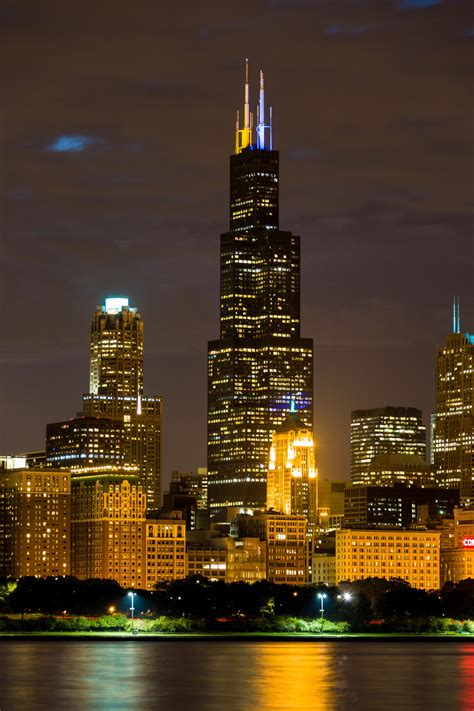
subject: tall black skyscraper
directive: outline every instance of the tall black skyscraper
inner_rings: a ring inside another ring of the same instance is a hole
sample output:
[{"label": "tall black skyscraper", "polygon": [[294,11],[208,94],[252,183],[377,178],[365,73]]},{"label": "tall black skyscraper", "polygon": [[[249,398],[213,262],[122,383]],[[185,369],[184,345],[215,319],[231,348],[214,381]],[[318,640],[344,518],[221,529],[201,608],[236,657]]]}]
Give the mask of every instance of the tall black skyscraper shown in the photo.
[{"label": "tall black skyscraper", "polygon": [[257,116],[256,143],[254,139],[249,102],[248,69],[246,65],[244,116],[242,129],[237,115],[235,154],[230,157],[230,230],[221,237],[220,340],[209,342],[208,361],[208,491],[211,510],[227,506],[266,506],[266,473],[272,432],[283,422],[289,410],[297,408],[305,422],[312,423],[313,339],[300,339],[300,237],[279,229],[279,153],[272,148],[271,108],[269,124],[265,124],[263,73],[260,73],[260,95]]}]

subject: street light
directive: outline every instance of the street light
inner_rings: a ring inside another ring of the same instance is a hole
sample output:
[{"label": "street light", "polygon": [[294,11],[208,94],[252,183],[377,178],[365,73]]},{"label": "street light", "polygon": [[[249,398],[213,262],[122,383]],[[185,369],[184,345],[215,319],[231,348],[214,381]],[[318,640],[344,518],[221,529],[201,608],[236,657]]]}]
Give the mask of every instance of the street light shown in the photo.
[{"label": "street light", "polygon": [[134,612],[135,608],[134,607],[134,598],[136,594],[137,593],[130,591],[132,592],[128,592],[128,595],[131,599],[131,606],[130,608],[131,612],[132,628],[133,630]]},{"label": "street light", "polygon": [[320,613],[321,619],[324,619],[324,600],[327,596],[327,594],[325,593],[318,593],[317,596],[320,600],[321,602]]},{"label": "street light", "polygon": [[327,596],[327,594],[325,593],[317,593],[317,597],[320,599],[321,603],[320,611],[321,627],[321,631],[322,633],[324,622],[324,600]]}]

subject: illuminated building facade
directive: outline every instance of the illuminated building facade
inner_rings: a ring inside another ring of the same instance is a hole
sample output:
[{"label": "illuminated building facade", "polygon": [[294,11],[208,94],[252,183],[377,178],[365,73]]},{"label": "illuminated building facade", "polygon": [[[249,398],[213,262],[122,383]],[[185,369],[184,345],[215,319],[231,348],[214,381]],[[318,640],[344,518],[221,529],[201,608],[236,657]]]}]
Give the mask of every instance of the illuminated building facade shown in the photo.
[{"label": "illuminated building facade", "polygon": [[454,508],[459,505],[459,491],[453,489],[434,487],[429,488],[409,487],[403,484],[397,484],[393,487],[385,486],[368,486],[360,487],[349,484],[345,489],[344,516],[344,525],[348,527],[357,526],[398,527],[403,528],[415,524],[425,524],[429,521],[440,520],[446,516],[452,515]]},{"label": "illuminated building facade", "polygon": [[114,297],[105,299],[105,305],[98,308],[93,317],[91,325],[90,364],[90,393],[83,396],[83,414],[66,422],[54,423],[47,426],[46,458],[49,465],[71,469],[73,476],[87,474],[91,468],[98,472],[102,467],[110,472],[110,467],[126,468],[137,475],[146,492],[149,508],[159,507],[161,500],[161,426],[162,400],[158,397],[144,397],[143,392],[143,322],[137,309],[130,307],[127,298]]},{"label": "illuminated building facade", "polygon": [[455,300],[453,320],[453,332],[447,337],[445,345],[438,348],[436,370],[436,406],[433,441],[433,454],[437,477],[444,485],[460,489],[462,499],[469,501],[474,500],[474,336],[460,331],[460,322],[459,303]]},{"label": "illuminated building facade", "polygon": [[312,555],[311,564],[311,582],[314,584],[322,584],[330,586],[336,586],[336,560],[334,552],[317,552]]},{"label": "illuminated building facade", "polygon": [[453,513],[452,525],[447,536],[441,535],[441,585],[449,581],[457,583],[468,578],[474,579],[474,508],[462,509],[456,508]]},{"label": "illuminated building facade", "polygon": [[258,538],[251,538],[235,539],[228,536],[219,536],[213,537],[209,536],[206,540],[189,541],[187,547],[187,576],[201,575],[215,581],[220,580],[227,583],[240,581],[252,583],[266,578],[266,544]]},{"label": "illuminated building facade", "polygon": [[242,514],[237,515],[234,524],[240,538],[258,538],[266,543],[266,579],[274,583],[305,584],[308,580],[308,558],[307,521],[305,516],[287,514],[270,511],[258,511],[254,515]]},{"label": "illuminated building facade", "polygon": [[400,454],[417,455],[426,462],[426,429],[422,422],[422,411],[416,408],[388,407],[353,411],[351,417],[351,471],[352,483],[356,485],[376,484],[380,483],[373,480],[371,473],[371,466],[375,458],[384,454]]},{"label": "illuminated building facade", "polygon": [[317,494],[317,471],[315,465],[315,452],[312,428],[305,424],[296,413],[290,413],[283,424],[278,427],[272,437],[267,477],[267,508],[287,514],[300,514],[305,516],[308,522],[316,524],[318,507]]},{"label": "illuminated building facade", "polygon": [[421,589],[434,590],[440,589],[440,532],[426,529],[414,530],[341,529],[336,532],[336,583],[348,581],[350,582],[375,577],[388,579],[395,578],[405,580],[413,587]]},{"label": "illuminated building facade", "polygon": [[271,127],[265,123],[263,77],[261,73],[259,116],[255,143],[251,124],[248,77],[246,77],[243,128],[237,122],[235,154],[230,157],[230,229],[221,238],[220,339],[209,343],[208,360],[208,481],[209,503],[212,510],[230,506],[264,507],[266,500],[266,473],[272,432],[283,422],[293,399],[303,419],[312,424],[312,340],[300,338],[300,252],[299,237],[279,229],[279,157],[271,143]]},{"label": "illuminated building facade", "polygon": [[96,578],[116,580],[123,587],[146,588],[145,527],[146,495],[137,477],[114,475],[101,477],[95,476],[73,478],[72,486],[72,575],[80,579]]},{"label": "illuminated building facade", "polygon": [[150,590],[154,590],[157,583],[186,578],[186,528],[185,521],[176,513],[167,519],[151,519],[146,521],[146,587]]},{"label": "illuminated building facade", "polygon": [[0,472],[0,577],[36,576],[41,577],[65,575],[71,575],[71,477],[69,472],[50,469],[46,470],[28,468],[30,469],[9,469]]},{"label": "illuminated building facade", "polygon": [[373,459],[369,466],[368,471],[364,476],[364,481],[366,485],[392,486],[398,483],[403,483],[409,486],[419,486],[432,487],[438,485],[433,466],[424,461],[420,455],[414,454],[397,454],[389,453],[379,455]]}]

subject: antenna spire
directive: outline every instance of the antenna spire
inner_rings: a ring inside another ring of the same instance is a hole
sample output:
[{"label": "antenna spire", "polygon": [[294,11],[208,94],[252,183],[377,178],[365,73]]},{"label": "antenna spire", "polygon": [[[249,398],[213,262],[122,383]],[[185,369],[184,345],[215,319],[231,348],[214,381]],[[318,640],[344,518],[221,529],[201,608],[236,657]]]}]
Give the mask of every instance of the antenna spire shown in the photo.
[{"label": "antenna spire", "polygon": [[248,58],[245,61],[245,72],[244,95],[244,103],[243,126],[241,130],[237,122],[236,129],[236,153],[240,153],[245,148],[251,145],[252,141],[252,117],[249,106],[249,87],[248,64]]},{"label": "antenna spire", "polygon": [[460,308],[459,297],[454,296],[453,305],[453,333],[460,333]]}]

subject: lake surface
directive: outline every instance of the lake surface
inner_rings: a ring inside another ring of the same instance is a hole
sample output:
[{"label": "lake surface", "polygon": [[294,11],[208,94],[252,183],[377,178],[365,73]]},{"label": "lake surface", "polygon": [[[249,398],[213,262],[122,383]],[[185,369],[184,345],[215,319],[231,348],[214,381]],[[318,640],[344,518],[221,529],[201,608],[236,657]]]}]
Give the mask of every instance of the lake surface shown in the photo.
[{"label": "lake surface", "polygon": [[101,711],[144,710],[152,709],[198,711],[296,710],[327,711],[337,710],[364,711],[428,711],[449,710],[474,711],[474,643],[337,641],[311,642],[183,641],[175,642],[125,640],[115,641],[9,640],[0,642],[0,711],[68,710]]}]

